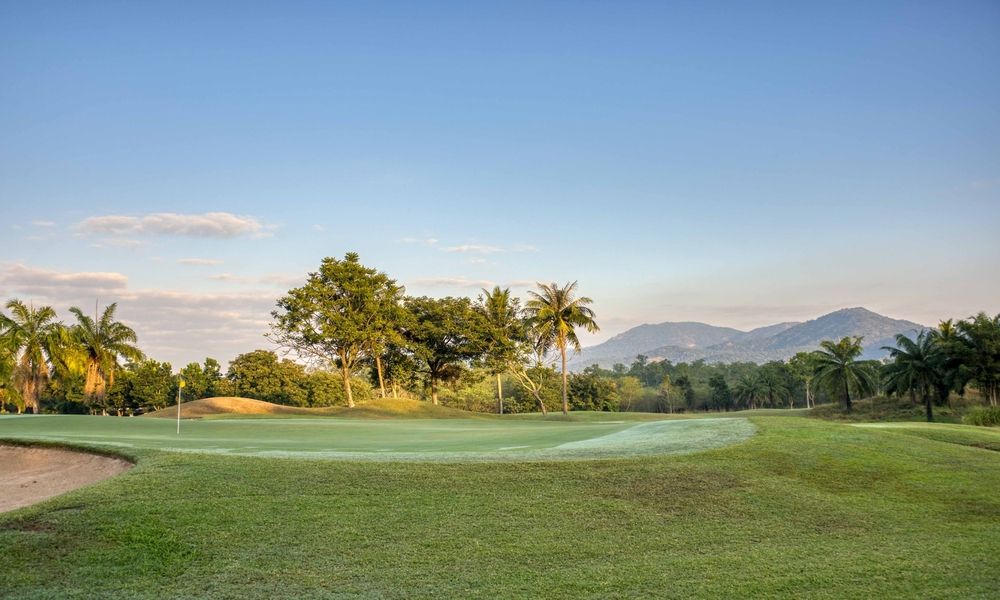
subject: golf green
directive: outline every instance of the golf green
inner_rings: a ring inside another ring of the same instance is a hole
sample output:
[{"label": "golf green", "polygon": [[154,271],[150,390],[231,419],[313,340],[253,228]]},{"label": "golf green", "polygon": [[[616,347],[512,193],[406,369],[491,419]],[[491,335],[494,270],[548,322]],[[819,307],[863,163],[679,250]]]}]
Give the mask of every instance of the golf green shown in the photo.
[{"label": "golf green", "polygon": [[252,456],[329,459],[413,461],[519,461],[592,459],[688,453],[733,444],[753,436],[756,428],[745,418],[720,418],[691,420],[623,421],[614,419],[578,421],[506,419],[441,419],[371,420],[328,417],[184,420],[178,435],[174,420],[62,415],[28,416],[0,418],[0,440],[61,442],[92,447],[150,449],[167,451]]}]

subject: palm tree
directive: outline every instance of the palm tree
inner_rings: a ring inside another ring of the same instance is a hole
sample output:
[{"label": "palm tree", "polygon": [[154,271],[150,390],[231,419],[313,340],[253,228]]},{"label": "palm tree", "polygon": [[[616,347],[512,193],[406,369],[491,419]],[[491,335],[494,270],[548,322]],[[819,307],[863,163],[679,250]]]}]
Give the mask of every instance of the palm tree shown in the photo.
[{"label": "palm tree", "polygon": [[774,365],[768,364],[761,370],[760,375],[761,384],[768,402],[769,407],[776,407],[779,401],[787,399],[791,402],[788,408],[792,408],[793,398],[790,389],[780,371],[784,366],[780,364]]},{"label": "palm tree", "polygon": [[113,384],[119,357],[132,361],[137,361],[143,359],[143,354],[135,344],[137,337],[133,329],[114,319],[117,303],[108,305],[98,320],[92,319],[76,307],[69,308],[78,321],[73,327],[74,335],[86,353],[86,372],[84,386],[84,394],[94,403],[104,407],[104,401],[107,391]]},{"label": "palm tree", "polygon": [[919,391],[925,404],[927,422],[933,421],[932,400],[930,390],[938,385],[943,378],[944,357],[941,346],[937,343],[937,337],[933,332],[921,331],[915,341],[902,334],[895,335],[896,347],[883,346],[882,350],[887,350],[894,363],[887,368],[887,377],[898,391],[904,383],[912,390]]},{"label": "palm tree", "polygon": [[767,393],[767,388],[760,374],[756,372],[744,374],[735,384],[733,393],[736,399],[744,403],[748,409],[753,409],[757,408],[757,401],[763,398]]},{"label": "palm tree", "polygon": [[1000,400],[1000,313],[993,318],[982,312],[967,320],[960,321],[957,325],[960,335],[960,354],[968,372],[968,378],[975,382],[978,389],[989,400],[991,405],[996,406]]},{"label": "palm tree", "polygon": [[36,413],[40,412],[40,396],[49,378],[49,363],[58,328],[55,311],[50,306],[44,306],[37,309],[15,298],[6,303],[6,308],[12,312],[10,317],[0,314],[0,333],[7,341],[8,347],[18,358],[13,371],[13,382],[22,403]]},{"label": "palm tree", "polygon": [[871,392],[875,386],[874,374],[869,363],[855,360],[863,353],[861,337],[846,337],[837,342],[827,340],[820,343],[821,349],[813,352],[815,363],[815,377],[819,383],[843,390],[844,407],[846,412],[852,411],[851,388],[862,394]]},{"label": "palm tree", "polygon": [[568,415],[567,347],[571,346],[576,351],[582,350],[575,329],[582,326],[588,332],[598,332],[599,328],[594,319],[596,314],[587,306],[593,302],[589,297],[575,297],[577,282],[573,281],[560,288],[556,283],[546,284],[538,284],[538,291],[528,291],[529,299],[526,306],[530,326],[536,330],[539,338],[548,349],[554,345],[561,354],[563,415]]},{"label": "palm tree", "polygon": [[498,408],[499,414],[503,414],[503,392],[501,375],[507,368],[511,354],[515,352],[515,344],[520,335],[523,324],[520,315],[521,311],[519,299],[511,297],[510,289],[496,286],[491,291],[484,288],[475,309],[483,316],[486,327],[486,340],[485,356],[488,368],[496,377]]},{"label": "palm tree", "polygon": [[6,412],[6,405],[10,403],[15,404],[19,413],[23,412],[24,406],[19,393],[14,383],[14,375],[16,367],[16,356],[13,344],[11,339],[5,336],[0,338],[0,412]]}]

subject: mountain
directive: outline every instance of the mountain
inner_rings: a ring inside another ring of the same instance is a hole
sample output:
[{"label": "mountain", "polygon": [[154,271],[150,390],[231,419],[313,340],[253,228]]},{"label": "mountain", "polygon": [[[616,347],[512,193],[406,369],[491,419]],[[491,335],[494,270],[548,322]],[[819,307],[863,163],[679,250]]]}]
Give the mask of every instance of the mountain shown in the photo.
[{"label": "mountain", "polygon": [[649,324],[638,326],[615,336],[601,344],[586,348],[569,362],[571,370],[580,370],[592,364],[609,367],[616,363],[630,364],[640,354],[647,356],[649,360],[728,362],[744,361],[762,363],[772,360],[785,360],[798,352],[816,350],[822,340],[836,340],[850,336],[862,336],[865,350],[863,358],[880,358],[886,354],[881,346],[894,345],[894,336],[899,333],[913,335],[927,327],[909,321],[893,319],[862,308],[849,308],[836,311],[806,322],[786,322],[746,331],[692,322]]}]

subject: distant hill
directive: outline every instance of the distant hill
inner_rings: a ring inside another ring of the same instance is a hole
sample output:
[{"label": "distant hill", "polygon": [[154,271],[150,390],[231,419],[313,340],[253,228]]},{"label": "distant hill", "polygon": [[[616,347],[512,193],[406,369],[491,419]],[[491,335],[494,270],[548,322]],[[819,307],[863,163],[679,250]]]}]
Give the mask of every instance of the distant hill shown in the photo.
[{"label": "distant hill", "polygon": [[744,361],[761,363],[773,360],[784,360],[798,352],[816,350],[822,340],[838,340],[846,336],[862,336],[865,349],[864,358],[880,358],[886,354],[880,347],[893,344],[895,335],[899,333],[910,335],[927,327],[909,321],[893,319],[862,308],[849,308],[836,311],[804,323],[788,322],[759,328],[746,332],[730,328],[718,327],[696,322],[662,323],[654,325],[642,325],[621,333],[601,344],[586,348],[569,362],[571,370],[580,370],[592,364],[609,367],[616,363],[631,364],[637,355],[646,355],[650,361],[669,360],[673,362],[689,362],[700,359],[710,362],[731,362]]}]

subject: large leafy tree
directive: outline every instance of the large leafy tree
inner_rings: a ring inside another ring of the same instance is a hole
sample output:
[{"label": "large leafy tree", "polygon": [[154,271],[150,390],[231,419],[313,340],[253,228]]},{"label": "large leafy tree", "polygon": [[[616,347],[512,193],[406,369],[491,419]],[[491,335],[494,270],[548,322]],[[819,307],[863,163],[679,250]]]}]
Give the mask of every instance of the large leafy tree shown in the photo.
[{"label": "large leafy tree", "polygon": [[431,390],[432,403],[438,404],[438,386],[440,382],[456,379],[461,373],[464,366],[481,355],[483,346],[484,328],[482,317],[474,308],[468,298],[447,297],[438,299],[425,297],[407,298],[405,305],[409,315],[403,332],[409,348],[422,371],[427,375]]},{"label": "large leafy tree", "polygon": [[374,373],[379,389],[381,398],[387,398],[386,385],[386,366],[383,359],[390,351],[390,347],[397,347],[403,343],[401,330],[406,317],[406,312],[402,305],[405,289],[393,283],[381,286],[377,291],[375,298],[377,309],[374,317],[369,326],[368,354],[374,365]]},{"label": "large leafy tree", "polygon": [[141,360],[145,357],[136,344],[137,336],[134,330],[120,321],[115,320],[116,303],[112,303],[105,308],[98,318],[91,318],[77,307],[71,307],[70,312],[76,317],[77,323],[72,326],[73,335],[86,355],[84,393],[90,403],[106,408],[105,400],[108,389],[113,385],[120,358],[133,362]]},{"label": "large leafy tree", "polygon": [[351,407],[355,405],[351,386],[351,376],[362,359],[379,353],[377,347],[390,325],[386,321],[386,303],[397,302],[402,289],[385,274],[361,264],[357,253],[347,253],[342,261],[328,257],[323,260],[318,271],[310,273],[306,285],[291,290],[277,302],[278,310],[273,311],[272,335],[275,341],[300,356],[335,365],[341,370],[347,406]]},{"label": "large leafy tree", "polygon": [[305,385],[306,373],[304,366],[289,359],[280,359],[274,352],[266,350],[257,350],[236,356],[230,363],[227,375],[229,390],[233,395],[286,405],[304,406],[308,404],[308,390]]},{"label": "large leafy tree", "polygon": [[582,348],[576,332],[577,328],[582,328],[591,333],[599,331],[594,312],[589,306],[593,301],[587,297],[577,297],[577,281],[560,287],[557,283],[538,284],[538,291],[528,291],[529,297],[526,306],[530,326],[536,330],[539,339],[548,347],[554,347],[560,352],[561,361],[563,413],[568,414],[568,393],[567,352],[570,348],[577,352]]},{"label": "large leafy tree", "polygon": [[850,412],[853,406],[851,396],[852,389],[859,394],[871,393],[875,386],[875,375],[869,362],[856,360],[863,352],[862,337],[845,337],[837,342],[826,340],[820,343],[821,349],[813,351],[814,371],[817,382],[828,386],[833,390],[841,391],[845,411]]},{"label": "large leafy tree", "polygon": [[115,385],[110,388],[108,393],[109,403],[121,414],[128,410],[140,409],[144,411],[159,410],[173,403],[176,397],[176,382],[172,372],[171,364],[150,359],[144,359],[127,364],[116,379]]},{"label": "large leafy tree", "polygon": [[524,323],[521,317],[520,301],[511,295],[509,288],[495,286],[492,290],[482,289],[475,308],[483,317],[485,345],[483,355],[483,361],[486,368],[496,378],[498,413],[503,414],[503,400],[502,373],[508,370],[508,366],[517,352],[517,342],[524,337]]},{"label": "large leafy tree", "polygon": [[798,352],[788,360],[787,366],[789,371],[794,378],[800,381],[804,385],[805,399],[807,408],[812,408],[813,404],[813,393],[812,384],[814,377],[815,367],[813,354],[809,352]]},{"label": "large leafy tree", "polygon": [[545,341],[539,338],[538,332],[522,323],[522,335],[517,338],[513,345],[513,352],[506,357],[508,371],[526,392],[531,393],[543,415],[547,415],[547,408],[542,396],[546,386],[546,382],[554,378],[555,374],[552,366],[546,363],[547,346]]},{"label": "large leafy tree", "polygon": [[187,401],[217,396],[222,378],[221,367],[217,360],[210,358],[206,358],[203,365],[196,362],[189,363],[179,373],[180,378],[185,382],[185,386],[182,390],[182,398]]},{"label": "large leafy tree", "polygon": [[40,412],[40,396],[49,380],[50,372],[49,367],[51,358],[59,338],[59,325],[56,321],[56,313],[50,306],[35,308],[31,305],[26,305],[18,299],[13,299],[7,302],[6,307],[11,313],[9,317],[0,313],[0,336],[6,339],[6,347],[17,357],[13,371],[13,383],[21,402],[35,413]]},{"label": "large leafy tree", "polygon": [[985,397],[989,399],[991,405],[996,406],[1000,400],[1000,313],[993,318],[983,312],[967,320],[960,321],[957,326],[960,336],[960,358],[967,370],[967,375]]},{"label": "large leafy tree", "polygon": [[942,346],[937,343],[937,337],[934,332],[921,331],[914,340],[900,333],[895,336],[896,347],[883,346],[883,349],[888,351],[893,363],[887,367],[886,374],[890,387],[898,390],[906,387],[920,394],[925,405],[927,422],[933,421],[933,412],[931,390],[937,387],[944,378],[945,357]]}]

